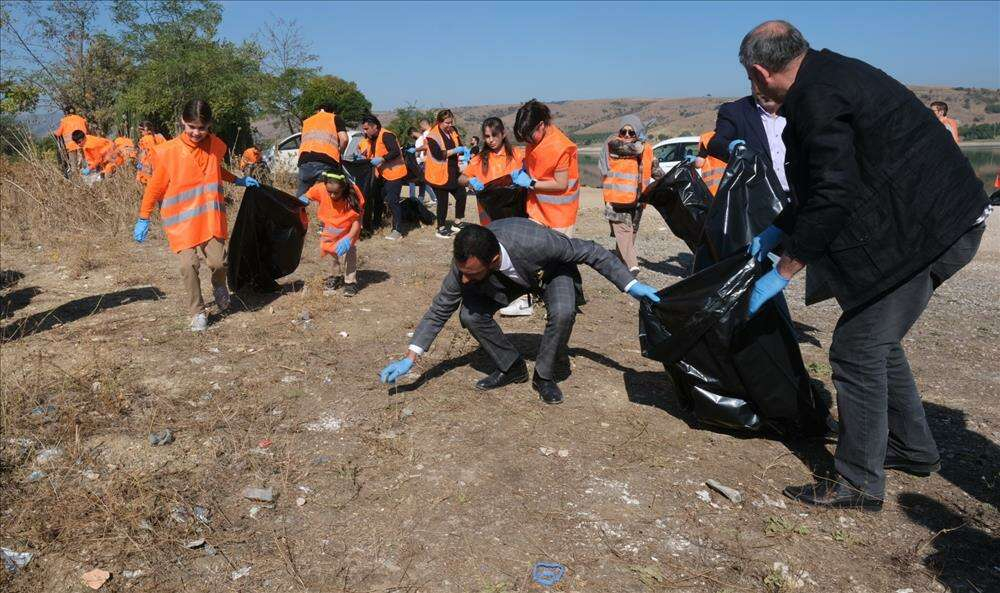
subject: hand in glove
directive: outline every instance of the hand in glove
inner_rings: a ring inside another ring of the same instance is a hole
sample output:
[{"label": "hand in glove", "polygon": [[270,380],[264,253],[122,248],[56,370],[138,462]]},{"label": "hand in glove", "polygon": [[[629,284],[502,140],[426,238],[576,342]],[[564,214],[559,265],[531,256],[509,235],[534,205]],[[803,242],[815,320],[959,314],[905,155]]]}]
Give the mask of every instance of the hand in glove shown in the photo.
[{"label": "hand in glove", "polygon": [[297,198],[303,206],[308,206],[310,202],[309,198],[306,194],[302,194]]},{"label": "hand in glove", "polygon": [[237,178],[234,182],[235,185],[242,187],[260,187],[260,184],[255,178],[248,176],[245,177]]},{"label": "hand in glove", "polygon": [[696,163],[697,157],[696,155],[689,154],[684,157],[683,162],[686,165],[691,165]]},{"label": "hand in glove", "polygon": [[462,159],[468,159],[470,155],[470,150],[464,146],[460,146],[456,148],[456,154]]},{"label": "hand in glove", "polygon": [[380,379],[382,383],[395,383],[397,379],[403,376],[409,372],[413,365],[413,361],[409,357],[405,357],[386,366],[380,373]]},{"label": "hand in glove", "polygon": [[416,150],[416,148],[414,147],[410,147],[406,149],[409,154],[415,154]]},{"label": "hand in glove", "polygon": [[771,270],[756,281],[752,289],[748,309],[748,314],[752,317],[760,308],[763,304],[781,292],[789,284],[789,280],[780,275],[776,269]]},{"label": "hand in glove", "polygon": [[532,184],[533,179],[528,173],[523,170],[519,170],[512,174],[512,181],[515,185],[526,188],[530,188]]},{"label": "hand in glove", "polygon": [[762,262],[767,256],[783,239],[786,234],[773,224],[752,239],[748,249],[748,253],[753,256],[758,262]]},{"label": "hand in glove", "polygon": [[485,186],[481,181],[474,177],[473,177],[468,180],[468,185],[477,192],[484,190]]},{"label": "hand in glove", "polygon": [[745,141],[741,139],[735,139],[729,143],[728,147],[728,151],[731,155],[735,151],[737,147],[746,145]]},{"label": "hand in glove", "polygon": [[336,244],[335,249],[337,256],[342,257],[350,250],[351,246],[351,237],[344,237]]},{"label": "hand in glove", "polygon": [[660,297],[655,293],[657,293],[656,289],[651,286],[639,282],[635,282],[632,286],[627,289],[628,294],[641,302],[642,298],[646,298],[655,303],[660,303]]},{"label": "hand in glove", "polygon": [[149,220],[145,219],[139,218],[136,223],[134,228],[133,235],[134,240],[141,243],[147,238],[149,225]]},{"label": "hand in glove", "polygon": [[373,166],[377,167],[381,165],[384,161],[384,159],[380,157],[375,157],[370,160],[370,161]]}]

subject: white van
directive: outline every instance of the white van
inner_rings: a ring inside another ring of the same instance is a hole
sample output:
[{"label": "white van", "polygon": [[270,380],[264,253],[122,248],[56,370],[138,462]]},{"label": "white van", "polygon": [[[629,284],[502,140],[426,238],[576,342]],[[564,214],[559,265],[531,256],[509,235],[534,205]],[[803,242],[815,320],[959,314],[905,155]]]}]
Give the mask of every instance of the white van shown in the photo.
[{"label": "white van", "polygon": [[[290,173],[295,174],[298,169],[299,148],[301,143],[301,133],[295,133],[276,143],[261,155],[272,172]],[[348,148],[341,157],[351,161],[358,150],[358,145],[362,136],[362,131],[348,131],[349,141]]]}]

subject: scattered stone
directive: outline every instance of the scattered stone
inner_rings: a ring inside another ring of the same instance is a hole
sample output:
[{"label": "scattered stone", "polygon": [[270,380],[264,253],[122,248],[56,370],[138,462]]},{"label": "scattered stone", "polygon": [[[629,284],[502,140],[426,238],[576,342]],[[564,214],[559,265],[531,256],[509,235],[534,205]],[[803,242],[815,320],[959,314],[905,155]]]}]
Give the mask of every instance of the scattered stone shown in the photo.
[{"label": "scattered stone", "polygon": [[332,415],[327,415],[314,422],[309,423],[305,425],[306,430],[313,432],[337,432],[342,426],[342,420]]},{"label": "scattered stone", "polygon": [[56,414],[57,412],[57,407],[54,405],[40,405],[33,408],[30,413],[31,417],[40,418]]},{"label": "scattered stone", "polygon": [[158,433],[154,432],[149,434],[148,439],[151,446],[164,446],[174,442],[174,436],[171,430],[168,428]]},{"label": "scattered stone", "polygon": [[20,569],[22,569],[33,559],[33,554],[29,552],[17,552],[11,549],[5,547],[0,549],[0,556],[2,556],[3,564],[5,569],[13,573]]},{"label": "scattered stone", "polygon": [[742,495],[738,490],[728,487],[713,479],[709,479],[705,483],[708,487],[716,491],[735,504],[740,504],[744,501]]},{"label": "scattered stone", "polygon": [[606,428],[610,427],[610,424],[606,422],[601,422],[600,425],[602,428]]},{"label": "scattered stone", "polygon": [[401,418],[405,419],[414,415],[414,410],[410,408],[404,408],[401,413]]},{"label": "scattered stone", "polygon": [[219,354],[220,352],[221,351],[217,348],[215,347],[211,347],[207,350],[210,352],[215,354]]},{"label": "scattered stone", "polygon": [[773,499],[766,494],[763,494],[763,498],[766,505],[782,509],[786,509],[787,505],[783,499]]},{"label": "scattered stone", "polygon": [[138,569],[136,570],[123,570],[122,573],[123,578],[131,580],[139,578],[144,574],[143,570]]},{"label": "scattered stone", "polygon": [[201,547],[205,545],[205,539],[201,538],[196,540],[191,541],[184,544],[184,547],[188,549],[196,549]]},{"label": "scattered stone", "polygon": [[706,490],[700,490],[695,493],[697,497],[704,502],[711,503],[711,498],[709,492]]},{"label": "scattered stone", "polygon": [[96,480],[100,478],[100,474],[92,470],[89,469],[82,472],[83,477],[89,480]]},{"label": "scattered stone", "polygon": [[345,338],[349,337],[349,336],[348,332],[344,331],[342,331],[338,333],[341,337]]},{"label": "scattered stone", "polygon": [[205,507],[199,506],[194,506],[192,510],[195,518],[200,522],[206,524],[210,523],[211,514],[211,510]]},{"label": "scattered stone", "polygon": [[90,588],[95,590],[99,589],[107,582],[110,577],[110,572],[100,569],[94,569],[82,575],[84,583]]},{"label": "scattered stone", "polygon": [[231,579],[234,581],[247,576],[250,574],[251,568],[250,566],[246,566],[231,573]]},{"label": "scattered stone", "polygon": [[554,452],[555,454],[555,450],[551,448],[542,446],[544,447],[539,447],[539,450],[543,456],[551,456]]},{"label": "scattered stone", "polygon": [[34,470],[28,475],[27,480],[29,483],[38,481],[46,477],[47,473],[41,470]]},{"label": "scattered stone", "polygon": [[189,511],[183,507],[179,506],[176,506],[171,509],[170,516],[174,520],[179,523],[187,523],[191,518]]},{"label": "scattered stone", "polygon": [[265,502],[272,502],[274,499],[273,489],[269,487],[267,488],[259,488],[247,487],[241,493],[244,498]]},{"label": "scattered stone", "polygon": [[137,524],[138,528],[144,530],[153,531],[153,527],[150,521],[146,519],[142,519]]},{"label": "scattered stone", "polygon": [[311,314],[308,310],[303,310],[300,314],[298,318],[299,321],[306,322],[311,320],[312,319]]},{"label": "scattered stone", "polygon": [[313,459],[312,463],[315,465],[322,465],[330,462],[334,459],[330,456],[322,455]]},{"label": "scattered stone", "polygon": [[299,508],[300,507],[304,506],[306,503],[306,499],[303,497],[298,497],[296,500],[296,504]]},{"label": "scattered stone", "polygon": [[411,339],[414,335],[414,332],[407,332],[407,337],[411,337]]},{"label": "scattered stone", "polygon": [[292,375],[285,375],[281,380],[282,383],[291,383],[296,382],[300,379],[296,376]]},{"label": "scattered stone", "polygon": [[558,450],[557,455],[562,458],[564,458],[568,457],[570,453],[569,450],[565,449],[562,449]]},{"label": "scattered stone", "polygon": [[62,449],[55,447],[42,450],[36,457],[36,461],[41,464],[44,464],[62,457],[63,453]]},{"label": "scattered stone", "polygon": [[206,544],[203,549],[204,556],[213,557],[217,554],[217,550],[213,546]]},{"label": "scattered stone", "polygon": [[92,384],[91,388],[92,392],[96,394],[97,393],[101,390],[101,383],[98,381],[94,381]]},{"label": "scattered stone", "polygon": [[312,488],[309,487],[304,485],[299,485],[298,488],[300,491],[306,494],[309,494],[313,492]]}]

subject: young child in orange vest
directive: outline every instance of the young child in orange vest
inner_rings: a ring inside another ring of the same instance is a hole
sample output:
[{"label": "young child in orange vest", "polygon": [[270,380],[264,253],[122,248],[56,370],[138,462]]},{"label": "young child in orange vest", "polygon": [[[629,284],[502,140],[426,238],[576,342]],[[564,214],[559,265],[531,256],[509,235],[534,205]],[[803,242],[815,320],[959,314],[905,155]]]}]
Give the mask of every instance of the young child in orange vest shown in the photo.
[{"label": "young child in orange vest", "polygon": [[357,269],[357,253],[356,244],[359,239],[364,202],[364,196],[358,187],[347,179],[345,175],[330,170],[320,174],[318,182],[298,198],[305,206],[314,201],[319,203],[318,216],[322,225],[320,241],[321,254],[332,256],[332,276],[325,284],[325,289],[334,290],[343,286],[345,297],[354,297],[357,293],[356,273]]}]

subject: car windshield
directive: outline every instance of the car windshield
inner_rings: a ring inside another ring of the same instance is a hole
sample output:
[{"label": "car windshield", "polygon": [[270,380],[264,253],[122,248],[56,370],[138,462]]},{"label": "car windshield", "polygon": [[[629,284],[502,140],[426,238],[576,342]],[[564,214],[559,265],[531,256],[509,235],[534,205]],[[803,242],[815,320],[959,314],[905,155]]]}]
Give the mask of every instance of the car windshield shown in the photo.
[{"label": "car windshield", "polygon": [[295,150],[299,149],[300,145],[300,135],[296,135],[288,139],[287,139],[278,146],[278,150]]},{"label": "car windshield", "polygon": [[698,151],[698,142],[677,142],[658,147],[654,149],[654,156],[661,162],[673,162],[683,160],[685,156],[691,155],[696,156]]}]

